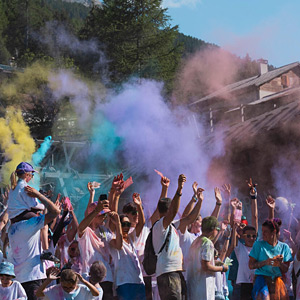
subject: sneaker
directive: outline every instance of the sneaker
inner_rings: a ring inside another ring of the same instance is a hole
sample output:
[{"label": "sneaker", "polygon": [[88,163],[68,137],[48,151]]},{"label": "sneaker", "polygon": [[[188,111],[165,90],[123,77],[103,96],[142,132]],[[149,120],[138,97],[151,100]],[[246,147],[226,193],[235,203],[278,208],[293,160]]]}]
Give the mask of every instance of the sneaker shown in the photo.
[{"label": "sneaker", "polygon": [[50,252],[48,252],[44,251],[40,256],[40,259],[43,260],[47,260],[52,261],[56,263],[58,263],[61,261]]}]

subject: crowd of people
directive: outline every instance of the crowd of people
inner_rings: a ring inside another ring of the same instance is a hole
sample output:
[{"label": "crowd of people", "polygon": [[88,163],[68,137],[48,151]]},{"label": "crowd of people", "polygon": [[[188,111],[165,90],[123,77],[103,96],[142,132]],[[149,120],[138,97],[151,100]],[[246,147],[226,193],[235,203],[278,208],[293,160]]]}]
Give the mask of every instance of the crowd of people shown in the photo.
[{"label": "crowd of people", "polygon": [[256,186],[250,178],[248,183],[251,202],[251,223],[243,215],[242,202],[236,198],[231,199],[231,185],[224,184],[222,189],[215,188],[215,206],[210,216],[202,217],[200,213],[204,198],[204,191],[195,181],[192,186],[192,197],[180,215],[179,211],[183,187],[186,181],[185,175],[179,175],[175,194],[172,199],[168,197],[170,180],[161,174],[161,191],[155,211],[149,218],[145,218],[142,200],[138,193],[132,194],[132,202],[126,203],[123,207],[119,207],[119,198],[127,187],[122,174],[115,176],[108,195],[103,194],[95,201],[95,182],[89,182],[87,186],[90,196],[82,221],[78,223],[70,198],[58,195],[53,202],[50,195],[42,191],[38,191],[28,185],[36,171],[29,163],[21,162],[11,176],[11,186],[3,195],[4,209],[0,217],[1,246],[0,259],[0,300],[24,299],[86,299],[149,300],[153,299],[170,300],[174,299],[203,300],[249,299],[268,300],[300,300],[300,236],[290,232],[290,228],[281,229],[282,221],[274,216],[276,202],[270,195],[266,200],[269,217],[259,229]]}]

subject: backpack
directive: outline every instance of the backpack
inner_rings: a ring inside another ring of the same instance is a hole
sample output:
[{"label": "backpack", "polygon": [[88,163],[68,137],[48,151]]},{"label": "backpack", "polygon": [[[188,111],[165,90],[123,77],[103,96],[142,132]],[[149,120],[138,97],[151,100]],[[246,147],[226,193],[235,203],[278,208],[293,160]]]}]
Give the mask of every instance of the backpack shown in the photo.
[{"label": "backpack", "polygon": [[157,258],[158,254],[160,254],[168,242],[169,242],[171,233],[171,226],[174,224],[170,224],[166,239],[165,240],[157,255],[156,254],[154,250],[152,238],[152,232],[153,228],[157,221],[156,221],[151,228],[150,231],[146,240],[144,252],[143,266],[145,271],[147,275],[153,275],[156,271]]}]

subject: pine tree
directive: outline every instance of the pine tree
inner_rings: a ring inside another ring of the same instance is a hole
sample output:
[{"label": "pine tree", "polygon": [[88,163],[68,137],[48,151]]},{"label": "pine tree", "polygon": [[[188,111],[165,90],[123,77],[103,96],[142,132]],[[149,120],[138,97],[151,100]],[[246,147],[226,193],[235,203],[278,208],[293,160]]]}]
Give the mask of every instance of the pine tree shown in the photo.
[{"label": "pine tree", "polygon": [[175,46],[175,40],[178,33],[177,26],[172,27],[169,23],[170,18],[167,14],[167,10],[161,7],[161,0],[139,0],[135,1],[127,0],[104,0],[101,7],[96,6],[91,10],[84,27],[81,32],[81,37],[87,39],[96,38],[103,47],[104,45],[104,51],[109,62],[110,79],[114,82],[119,83],[133,76],[140,78],[152,78],[171,82],[181,56],[181,49],[179,45]]}]

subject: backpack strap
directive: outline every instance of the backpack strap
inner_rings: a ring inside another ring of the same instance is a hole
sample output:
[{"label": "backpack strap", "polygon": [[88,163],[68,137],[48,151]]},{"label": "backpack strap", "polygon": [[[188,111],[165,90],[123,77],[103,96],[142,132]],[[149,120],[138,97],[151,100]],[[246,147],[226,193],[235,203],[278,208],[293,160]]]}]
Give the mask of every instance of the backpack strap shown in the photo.
[{"label": "backpack strap", "polygon": [[[160,254],[166,245],[167,244],[169,244],[169,242],[171,234],[171,225],[169,225],[169,228],[168,233],[163,245],[162,246],[158,253],[159,254]],[[167,252],[168,248],[168,246],[166,249]]]},{"label": "backpack strap", "polygon": [[298,271],[296,274],[296,278],[298,278],[300,274],[300,267]]}]

